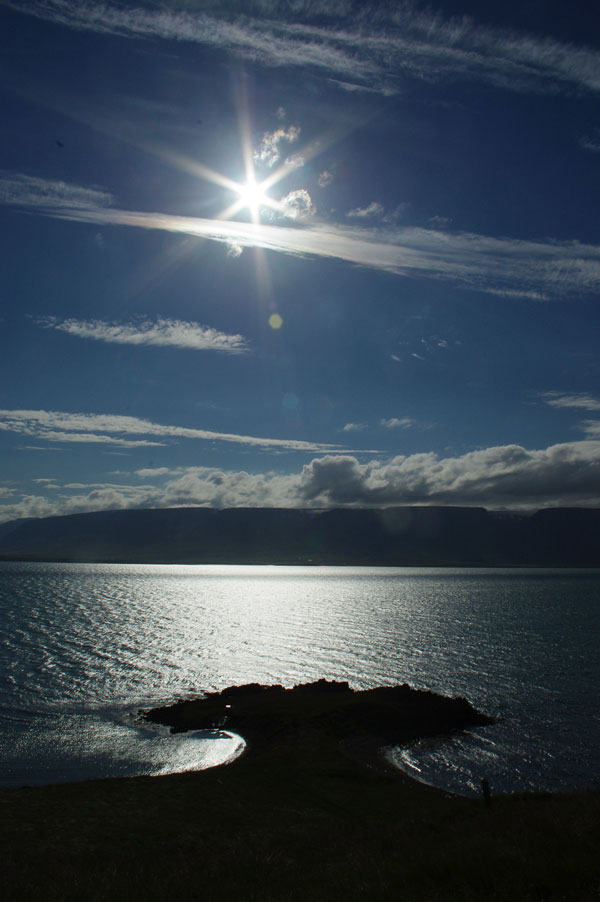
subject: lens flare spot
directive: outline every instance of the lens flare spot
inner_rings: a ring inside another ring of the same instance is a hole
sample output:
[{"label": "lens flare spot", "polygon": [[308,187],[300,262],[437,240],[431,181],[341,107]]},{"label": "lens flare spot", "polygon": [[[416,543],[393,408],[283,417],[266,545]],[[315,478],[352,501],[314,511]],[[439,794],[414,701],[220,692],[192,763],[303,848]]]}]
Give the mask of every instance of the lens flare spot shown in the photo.
[{"label": "lens flare spot", "polygon": [[273,330],[278,330],[282,327],[283,321],[282,317],[278,313],[274,313],[269,317],[268,322],[270,326]]}]

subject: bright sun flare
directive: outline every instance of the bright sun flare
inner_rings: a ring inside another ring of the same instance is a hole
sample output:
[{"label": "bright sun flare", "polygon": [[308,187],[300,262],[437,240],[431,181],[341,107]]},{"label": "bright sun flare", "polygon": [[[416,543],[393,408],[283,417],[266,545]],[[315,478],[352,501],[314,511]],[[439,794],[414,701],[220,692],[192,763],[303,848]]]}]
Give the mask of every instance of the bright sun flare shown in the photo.
[{"label": "bright sun flare", "polygon": [[264,188],[253,179],[249,179],[245,184],[239,187],[239,200],[243,206],[249,208],[252,213],[257,213],[260,206],[266,203],[267,200]]},{"label": "bright sun flare", "polygon": [[279,173],[272,174],[266,179],[259,183],[256,179],[251,167],[247,166],[246,173],[247,177],[245,183],[238,183],[214,173],[211,173],[211,180],[224,185],[236,195],[236,199],[227,209],[223,211],[219,218],[226,220],[236,216],[241,210],[246,209],[250,212],[252,222],[257,226],[260,222],[259,212],[261,207],[268,207],[279,212],[283,210],[282,204],[268,195],[268,191],[280,177]]}]

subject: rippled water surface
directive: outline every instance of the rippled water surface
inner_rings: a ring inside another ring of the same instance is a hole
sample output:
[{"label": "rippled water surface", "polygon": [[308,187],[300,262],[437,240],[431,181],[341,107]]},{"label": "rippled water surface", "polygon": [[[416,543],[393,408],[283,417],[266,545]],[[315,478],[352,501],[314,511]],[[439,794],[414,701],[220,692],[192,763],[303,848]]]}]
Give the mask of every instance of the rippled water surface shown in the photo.
[{"label": "rippled water surface", "polygon": [[250,681],[293,683],[321,678],[346,679],[357,689],[400,682],[449,694],[464,695],[477,707],[500,718],[498,724],[468,734],[389,751],[395,761],[417,775],[462,792],[475,792],[483,775],[499,790],[576,788],[600,782],[600,714],[597,701],[599,679],[600,571],[222,566],[38,564],[0,563],[0,615],[2,622],[0,712],[0,784],[20,784],[134,773],[157,773],[215,764],[240,752],[239,737],[198,734],[177,737],[139,724],[132,713],[142,707]]}]

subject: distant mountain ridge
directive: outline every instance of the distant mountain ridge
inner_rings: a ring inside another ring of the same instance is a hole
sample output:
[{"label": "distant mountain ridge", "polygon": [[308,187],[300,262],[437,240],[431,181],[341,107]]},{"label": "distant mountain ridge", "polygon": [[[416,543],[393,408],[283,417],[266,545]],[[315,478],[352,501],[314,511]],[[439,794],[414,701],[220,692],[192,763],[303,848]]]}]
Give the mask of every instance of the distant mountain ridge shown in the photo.
[{"label": "distant mountain ridge", "polygon": [[321,511],[271,508],[242,508],[218,510],[203,508],[116,510],[17,521],[0,528],[0,559],[17,560],[146,563],[256,563],[445,566],[515,566],[600,567],[600,510],[580,508],[543,509],[532,514],[487,511],[483,508],[440,507],[398,507],[383,509],[337,509]]}]

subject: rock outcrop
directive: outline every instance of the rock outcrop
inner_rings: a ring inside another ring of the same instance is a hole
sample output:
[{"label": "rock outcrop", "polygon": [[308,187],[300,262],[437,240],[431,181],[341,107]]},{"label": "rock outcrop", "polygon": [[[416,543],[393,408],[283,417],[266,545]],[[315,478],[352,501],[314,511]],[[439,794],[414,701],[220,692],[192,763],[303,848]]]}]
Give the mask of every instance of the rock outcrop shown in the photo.
[{"label": "rock outcrop", "polygon": [[314,737],[344,740],[365,735],[378,736],[384,742],[391,744],[425,736],[446,733],[472,726],[492,724],[493,719],[478,711],[464,698],[452,698],[413,688],[406,684],[354,691],[347,682],[320,680],[287,689],[280,685],[263,686],[257,683],[229,687],[219,692],[209,692],[202,698],[180,702],[143,713],[147,720],[169,726],[174,733],[191,730],[225,728],[251,739],[288,739]]}]

